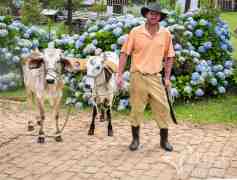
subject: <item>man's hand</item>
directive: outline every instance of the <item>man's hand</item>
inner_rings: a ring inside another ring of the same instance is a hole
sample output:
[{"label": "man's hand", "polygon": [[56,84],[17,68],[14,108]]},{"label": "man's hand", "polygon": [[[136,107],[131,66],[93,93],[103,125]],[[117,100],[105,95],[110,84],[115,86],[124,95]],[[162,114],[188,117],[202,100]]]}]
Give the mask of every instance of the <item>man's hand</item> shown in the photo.
[{"label": "man's hand", "polygon": [[118,88],[121,89],[122,89],[123,83],[124,83],[123,80],[122,74],[118,74],[116,78],[116,83]]},{"label": "man's hand", "polygon": [[170,89],[172,84],[171,83],[170,79],[166,79],[166,77],[164,81],[165,89],[166,87],[169,91]]}]

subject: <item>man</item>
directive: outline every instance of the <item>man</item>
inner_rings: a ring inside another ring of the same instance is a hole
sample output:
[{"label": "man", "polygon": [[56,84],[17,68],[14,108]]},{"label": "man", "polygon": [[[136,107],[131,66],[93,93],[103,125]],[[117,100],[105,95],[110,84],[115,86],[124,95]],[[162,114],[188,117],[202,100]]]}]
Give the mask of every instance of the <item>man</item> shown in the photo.
[{"label": "man", "polygon": [[167,14],[161,10],[160,6],[157,2],[141,9],[141,13],[146,19],[146,24],[133,28],[129,34],[127,41],[123,45],[121,50],[117,82],[118,87],[121,87],[123,82],[122,76],[128,55],[131,55],[132,60],[131,63],[131,77],[130,100],[132,108],[131,117],[132,143],[128,146],[131,151],[137,150],[139,146],[139,132],[141,120],[146,104],[150,103],[151,108],[158,126],[160,129],[160,138],[161,136],[160,144],[163,149],[167,151],[172,151],[173,149],[172,145],[168,143],[168,122],[171,118],[170,111],[164,86],[163,87],[161,73],[164,63],[164,84],[166,88],[170,88],[171,86],[170,78],[173,61],[175,54],[172,43],[172,38],[170,32],[166,29],[159,26],[159,22],[166,18]]}]

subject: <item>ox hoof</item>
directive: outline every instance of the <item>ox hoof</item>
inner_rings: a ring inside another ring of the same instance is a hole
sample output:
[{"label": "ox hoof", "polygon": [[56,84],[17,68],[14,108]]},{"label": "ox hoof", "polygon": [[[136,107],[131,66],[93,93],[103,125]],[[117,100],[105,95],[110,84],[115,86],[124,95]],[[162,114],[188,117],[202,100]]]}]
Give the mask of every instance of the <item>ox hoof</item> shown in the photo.
[{"label": "ox hoof", "polygon": [[113,136],[113,131],[111,130],[108,131],[108,136]]},{"label": "ox hoof", "polygon": [[45,138],[43,137],[38,137],[38,143],[42,144],[43,143],[45,142]]},{"label": "ox hoof", "polygon": [[88,131],[88,135],[94,135],[94,131],[95,130],[91,129]]},{"label": "ox hoof", "polygon": [[62,142],[63,140],[61,136],[56,136],[55,139],[56,142]]},{"label": "ox hoof", "polygon": [[28,127],[28,131],[34,131],[34,126],[33,125],[29,125]]}]

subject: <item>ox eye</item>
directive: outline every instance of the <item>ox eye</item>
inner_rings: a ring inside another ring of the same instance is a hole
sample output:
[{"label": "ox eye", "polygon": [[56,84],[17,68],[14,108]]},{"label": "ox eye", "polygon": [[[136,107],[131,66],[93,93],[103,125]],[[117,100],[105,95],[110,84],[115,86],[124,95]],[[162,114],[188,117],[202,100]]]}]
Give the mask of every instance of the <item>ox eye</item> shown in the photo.
[{"label": "ox eye", "polygon": [[100,66],[96,66],[96,69],[99,70],[100,68]]}]

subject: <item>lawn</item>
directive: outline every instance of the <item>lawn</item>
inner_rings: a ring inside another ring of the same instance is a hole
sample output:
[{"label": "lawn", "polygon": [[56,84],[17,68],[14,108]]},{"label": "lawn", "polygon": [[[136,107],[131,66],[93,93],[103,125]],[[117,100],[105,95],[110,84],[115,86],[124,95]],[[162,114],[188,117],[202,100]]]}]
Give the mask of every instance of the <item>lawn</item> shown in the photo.
[{"label": "lawn", "polygon": [[[179,103],[175,104],[175,108],[176,114],[178,121],[188,121],[196,123],[212,123],[237,124],[237,98],[236,94],[229,94],[227,95],[215,98],[209,98],[197,101],[193,101],[188,103]],[[7,98],[19,100],[25,100],[25,92],[23,89],[19,89],[15,91],[3,92],[0,93],[0,99],[3,98]],[[147,120],[151,119],[151,112],[146,110],[145,115],[145,119]],[[121,116],[121,114],[116,112],[114,116]],[[128,111],[127,111],[123,113],[122,114],[125,115],[129,115]],[[88,111],[88,109],[85,110]]]}]

